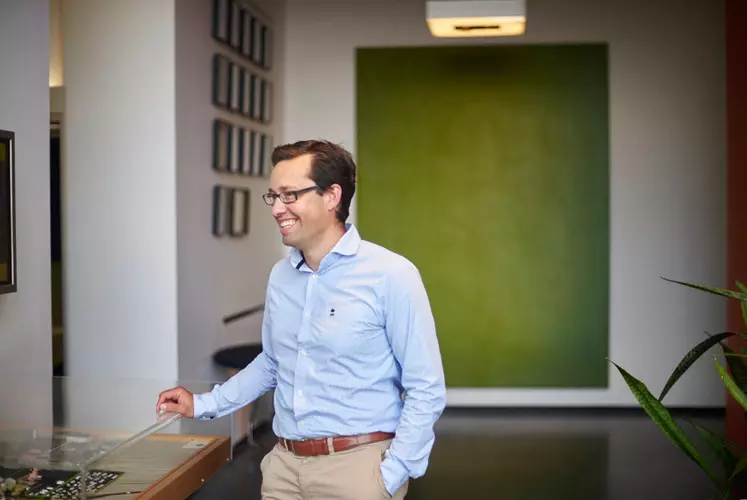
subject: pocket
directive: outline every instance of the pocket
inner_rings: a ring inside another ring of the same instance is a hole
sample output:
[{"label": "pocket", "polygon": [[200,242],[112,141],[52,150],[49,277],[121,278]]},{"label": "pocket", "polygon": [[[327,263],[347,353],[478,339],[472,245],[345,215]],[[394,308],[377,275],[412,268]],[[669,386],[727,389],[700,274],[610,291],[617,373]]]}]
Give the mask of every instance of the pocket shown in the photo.
[{"label": "pocket", "polygon": [[312,341],[327,352],[337,356],[351,356],[367,358],[388,351],[388,343],[383,326],[379,322],[373,309],[364,302],[351,300],[331,302],[320,308],[320,312],[312,324]]},{"label": "pocket", "polygon": [[275,447],[273,447],[262,459],[260,463],[260,469],[263,476],[266,474],[266,470],[271,459],[275,451]]},{"label": "pocket", "polygon": [[394,496],[390,495],[386,489],[384,482],[382,473],[380,467],[377,466],[377,474],[376,472],[377,481],[379,488],[380,492],[385,499],[392,499],[393,497]]},{"label": "pocket", "polygon": [[390,499],[394,497],[389,494],[386,488],[384,483],[383,474],[381,470],[381,465],[385,457],[385,450],[380,452],[379,459],[376,463],[375,477],[378,487],[380,493],[384,499]]}]

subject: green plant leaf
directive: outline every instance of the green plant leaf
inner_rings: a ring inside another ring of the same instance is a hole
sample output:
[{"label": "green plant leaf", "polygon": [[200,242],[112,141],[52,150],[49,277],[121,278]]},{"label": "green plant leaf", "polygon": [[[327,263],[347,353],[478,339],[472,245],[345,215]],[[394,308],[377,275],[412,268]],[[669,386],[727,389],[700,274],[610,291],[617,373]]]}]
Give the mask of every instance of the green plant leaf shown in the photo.
[{"label": "green plant leaf", "polygon": [[[743,299],[741,302],[741,308],[743,319],[745,326],[747,326],[747,300]],[[747,286],[738,281],[737,280],[737,285],[741,290],[743,294],[747,295]]]},{"label": "green plant leaf", "polygon": [[743,392],[732,378],[727,372],[725,368],[720,364],[718,360],[714,360],[720,375],[726,386],[729,391],[735,399],[743,408],[747,410],[747,395]]},{"label": "green plant leaf", "polygon": [[723,349],[730,372],[739,388],[744,392],[747,392],[747,365],[740,359],[735,351],[725,344],[721,344],[722,349]]},{"label": "green plant leaf", "polygon": [[698,451],[679,426],[675,423],[667,409],[655,398],[644,384],[614,362],[609,360],[619,371],[635,397],[652,420],[678,448],[701,467],[715,485],[722,486],[724,482],[719,480],[708,465],[703,459]]},{"label": "green plant leaf", "polygon": [[[720,463],[725,474],[730,476],[728,480],[729,483],[735,482],[743,487],[747,484],[747,474],[744,474],[744,470],[747,465],[747,455],[744,450],[738,445],[727,440],[710,429],[697,423],[689,418],[683,418],[692,426],[696,429]],[[742,459],[738,459],[737,452],[742,455]]]},{"label": "green plant leaf", "polygon": [[722,467],[724,474],[728,474],[735,469],[737,463],[737,459],[733,453],[729,450],[727,441],[722,437],[718,435],[710,429],[699,424],[685,416],[685,420],[696,429],[711,450],[711,451]]},{"label": "green plant leaf", "polygon": [[722,289],[695,284],[673,280],[667,278],[661,277],[666,281],[682,285],[699,290],[707,292],[729,298],[736,299],[742,301],[747,300],[747,295],[732,290]]},{"label": "green plant leaf", "polygon": [[727,357],[746,358],[747,358],[747,354],[741,353],[743,354],[732,352],[734,353],[725,353],[726,358]]},{"label": "green plant leaf", "polygon": [[665,396],[683,374],[689,369],[692,364],[712,347],[735,334],[731,332],[724,332],[707,338],[697,345],[685,355],[670,376],[663,389],[658,399],[662,401]]},{"label": "green plant leaf", "polygon": [[731,475],[729,478],[729,482],[733,481],[736,477],[744,471],[747,466],[747,454],[743,454],[740,458]]}]

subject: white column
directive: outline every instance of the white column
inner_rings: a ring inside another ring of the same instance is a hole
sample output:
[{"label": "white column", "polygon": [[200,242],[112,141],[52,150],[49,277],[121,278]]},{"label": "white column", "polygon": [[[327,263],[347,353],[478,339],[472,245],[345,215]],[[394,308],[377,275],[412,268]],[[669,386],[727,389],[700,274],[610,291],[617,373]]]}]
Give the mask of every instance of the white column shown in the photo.
[{"label": "white column", "polygon": [[177,376],[177,300],[175,86],[175,0],[130,0],[124,1],[62,0],[63,53],[65,85],[65,147],[63,191],[63,243],[65,264],[66,368],[69,375],[171,379]]},{"label": "white column", "polygon": [[15,131],[16,147],[15,182],[16,210],[17,292],[0,296],[0,372],[7,374],[38,373],[51,376],[52,366],[51,349],[49,173],[49,0],[3,0],[0,4],[0,129]]}]

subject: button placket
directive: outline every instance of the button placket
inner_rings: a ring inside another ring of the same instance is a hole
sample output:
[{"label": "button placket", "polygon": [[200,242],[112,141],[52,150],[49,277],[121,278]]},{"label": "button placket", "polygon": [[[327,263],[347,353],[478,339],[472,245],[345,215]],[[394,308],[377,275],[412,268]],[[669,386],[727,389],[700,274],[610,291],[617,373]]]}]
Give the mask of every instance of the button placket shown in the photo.
[{"label": "button placket", "polygon": [[306,350],[304,346],[309,336],[311,325],[313,308],[316,300],[316,292],[318,280],[317,273],[312,273],[307,282],[302,319],[297,339],[298,345],[294,385],[296,389],[294,396],[294,412],[297,420],[301,420],[304,416],[308,407],[306,396],[303,389],[305,387],[308,377],[308,372],[310,368]]}]

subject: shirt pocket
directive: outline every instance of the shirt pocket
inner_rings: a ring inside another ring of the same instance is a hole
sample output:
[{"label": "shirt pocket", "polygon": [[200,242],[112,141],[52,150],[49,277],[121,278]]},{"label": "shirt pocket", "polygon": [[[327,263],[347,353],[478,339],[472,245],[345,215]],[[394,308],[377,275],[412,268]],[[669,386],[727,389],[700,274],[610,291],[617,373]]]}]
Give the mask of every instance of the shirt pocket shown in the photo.
[{"label": "shirt pocket", "polygon": [[346,356],[365,355],[380,351],[385,340],[384,331],[373,308],[362,300],[346,299],[347,300],[328,301],[320,311],[314,323],[316,339],[322,347],[336,355]]}]

